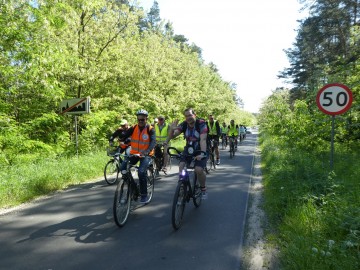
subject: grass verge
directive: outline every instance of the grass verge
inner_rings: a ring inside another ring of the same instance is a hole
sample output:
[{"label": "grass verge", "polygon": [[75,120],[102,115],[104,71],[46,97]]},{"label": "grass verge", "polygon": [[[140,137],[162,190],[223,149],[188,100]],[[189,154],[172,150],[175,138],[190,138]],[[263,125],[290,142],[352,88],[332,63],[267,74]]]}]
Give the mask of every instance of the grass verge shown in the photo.
[{"label": "grass verge", "polygon": [[286,145],[278,138],[262,137],[261,141],[262,153],[262,167],[265,190],[265,209],[270,219],[273,234],[266,237],[274,240],[280,249],[280,261],[281,269],[301,270],[306,269],[310,270],[347,269],[351,270],[360,269],[360,186],[358,182],[360,178],[360,170],[358,164],[359,156],[358,151],[346,149],[338,144],[335,157],[334,170],[330,172],[329,165],[329,152],[312,152],[295,149],[290,145]]}]

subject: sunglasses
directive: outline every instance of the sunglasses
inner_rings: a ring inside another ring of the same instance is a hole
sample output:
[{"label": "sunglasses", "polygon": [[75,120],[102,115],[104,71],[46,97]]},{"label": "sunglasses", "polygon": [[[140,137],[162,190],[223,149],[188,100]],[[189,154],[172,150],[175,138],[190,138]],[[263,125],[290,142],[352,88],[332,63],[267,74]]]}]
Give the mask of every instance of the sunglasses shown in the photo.
[{"label": "sunglasses", "polygon": [[165,119],[163,118],[158,118],[159,121],[163,121]]},{"label": "sunglasses", "polygon": [[136,119],[140,122],[142,122],[146,120],[145,118],[142,118],[138,119],[140,118]]}]

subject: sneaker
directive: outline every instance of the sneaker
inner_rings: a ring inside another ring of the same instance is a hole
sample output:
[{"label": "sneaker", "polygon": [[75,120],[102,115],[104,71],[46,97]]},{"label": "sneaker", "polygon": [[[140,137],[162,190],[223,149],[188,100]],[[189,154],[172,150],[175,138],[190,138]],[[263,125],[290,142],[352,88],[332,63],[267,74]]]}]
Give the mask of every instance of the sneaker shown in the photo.
[{"label": "sneaker", "polygon": [[147,196],[148,195],[141,195],[140,203],[144,204],[148,203],[148,199],[149,200]]},{"label": "sneaker", "polygon": [[202,190],[201,192],[201,196],[202,200],[206,200],[208,198],[208,194],[207,194],[206,190]]},{"label": "sneaker", "polygon": [[220,165],[220,160],[219,158],[216,162],[216,165]]}]

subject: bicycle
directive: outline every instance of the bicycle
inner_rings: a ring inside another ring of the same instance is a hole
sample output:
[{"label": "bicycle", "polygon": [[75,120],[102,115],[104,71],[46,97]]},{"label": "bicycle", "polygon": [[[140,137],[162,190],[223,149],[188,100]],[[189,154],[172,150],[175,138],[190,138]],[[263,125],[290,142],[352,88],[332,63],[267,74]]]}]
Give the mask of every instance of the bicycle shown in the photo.
[{"label": "bicycle", "polygon": [[235,147],[236,137],[233,133],[229,138],[230,154],[230,158],[233,158],[235,155]]},{"label": "bicycle", "polygon": [[111,158],[106,164],[104,170],[104,178],[108,185],[112,185],[116,183],[117,182],[120,169],[122,161],[123,161],[122,156],[120,152],[120,147],[115,147],[117,148],[108,148],[107,151],[107,155],[111,157]]},{"label": "bicycle", "polygon": [[[139,199],[140,195],[140,187],[138,179],[135,179],[134,177],[138,168],[139,167],[130,163],[131,157],[139,157],[139,155],[130,155],[126,157],[128,160],[127,165],[126,172],[121,179],[118,184],[115,192],[113,204],[113,214],[115,222],[119,227],[123,227],[127,220],[133,203]],[[155,182],[154,171],[152,161],[151,160],[147,170],[147,192],[148,200],[146,204],[150,203],[152,199],[154,191],[154,180]]]},{"label": "bicycle", "polygon": [[[185,162],[185,167],[179,175],[178,183],[176,187],[172,205],[172,215],[171,217],[172,221],[172,225],[175,230],[178,230],[181,226],[186,203],[188,203],[192,198],[195,208],[199,207],[201,204],[202,198],[200,186],[197,179],[197,175],[192,171],[192,173],[187,170],[190,169],[194,169],[195,159],[195,155],[201,153],[205,154],[206,156],[206,152],[201,151],[197,151],[192,155],[185,155],[173,147],[169,147],[168,150],[169,155],[179,160],[183,160],[183,158],[191,157],[191,163]],[[171,153],[170,150],[174,150],[175,154]]]},{"label": "bicycle", "polygon": [[206,173],[210,173],[208,172],[212,169],[214,169],[215,171],[216,167],[215,154],[215,149],[214,144],[216,143],[214,139],[210,139],[212,140],[209,140],[209,153],[205,169]]},{"label": "bicycle", "polygon": [[[159,175],[160,171],[163,171],[165,175],[167,174],[166,170],[163,170],[164,162],[164,145],[162,144],[156,144],[154,151],[155,153],[153,159],[154,159],[155,171],[155,177]],[[171,161],[168,155],[167,165],[170,166],[171,166]]]},{"label": "bicycle", "polygon": [[226,134],[222,134],[222,149],[225,150],[227,148],[228,142]]}]

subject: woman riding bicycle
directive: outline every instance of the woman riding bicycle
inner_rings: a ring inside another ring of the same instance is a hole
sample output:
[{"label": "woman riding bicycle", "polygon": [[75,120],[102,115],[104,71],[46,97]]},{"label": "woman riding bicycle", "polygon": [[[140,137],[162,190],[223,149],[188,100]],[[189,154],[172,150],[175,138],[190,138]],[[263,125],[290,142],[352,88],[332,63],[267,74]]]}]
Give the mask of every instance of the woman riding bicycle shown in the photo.
[{"label": "woman riding bicycle", "polygon": [[[139,123],[129,128],[120,138],[121,139],[131,138],[131,146],[130,155],[140,155],[137,157],[133,156],[131,160],[130,159],[131,164],[136,164],[140,159],[140,164],[138,168],[138,173],[140,188],[141,197],[140,202],[143,203],[148,203],[147,192],[147,179],[146,174],[156,142],[156,137],[155,130],[147,123],[148,117],[148,112],[142,109],[136,112],[138,122]],[[121,169],[122,174],[126,174],[126,167],[129,160],[125,159],[122,164]]]},{"label": "woman riding bicycle", "polygon": [[[179,120],[175,120],[171,125],[171,129],[168,137],[166,143],[183,133],[186,140],[186,145],[184,148],[184,152],[185,156],[193,153],[198,150],[206,152],[207,148],[207,135],[208,129],[206,123],[203,119],[196,119],[196,114],[192,108],[189,108],[184,111],[185,121],[178,125]],[[202,199],[207,199],[206,184],[206,175],[204,171],[206,164],[206,160],[202,154],[195,157],[195,172],[199,181],[202,194]],[[181,160],[179,164],[179,173],[184,169],[185,163],[189,160]]]}]

